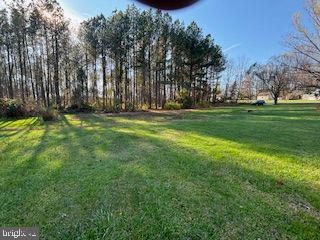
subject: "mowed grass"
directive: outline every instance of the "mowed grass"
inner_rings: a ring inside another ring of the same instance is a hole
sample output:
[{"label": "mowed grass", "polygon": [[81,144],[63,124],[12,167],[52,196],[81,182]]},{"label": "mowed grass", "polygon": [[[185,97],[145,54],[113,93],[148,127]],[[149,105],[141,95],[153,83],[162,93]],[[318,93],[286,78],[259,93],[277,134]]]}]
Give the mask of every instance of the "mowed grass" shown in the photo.
[{"label": "mowed grass", "polygon": [[[34,118],[22,120],[0,122],[0,226],[39,226],[42,239],[49,239],[320,239],[320,113],[315,104],[302,104],[259,107],[244,106],[182,112],[146,113],[113,116],[92,114],[86,115],[64,115],[58,122],[43,124]],[[258,110],[252,112],[247,109]]]},{"label": "mowed grass", "polygon": [[[278,103],[281,104],[318,104],[316,103],[320,104],[320,100],[278,100]],[[256,101],[254,100],[239,100],[238,103],[248,103],[248,104]],[[274,101],[273,100],[266,100],[267,104],[272,104],[270,105],[274,104]]]}]

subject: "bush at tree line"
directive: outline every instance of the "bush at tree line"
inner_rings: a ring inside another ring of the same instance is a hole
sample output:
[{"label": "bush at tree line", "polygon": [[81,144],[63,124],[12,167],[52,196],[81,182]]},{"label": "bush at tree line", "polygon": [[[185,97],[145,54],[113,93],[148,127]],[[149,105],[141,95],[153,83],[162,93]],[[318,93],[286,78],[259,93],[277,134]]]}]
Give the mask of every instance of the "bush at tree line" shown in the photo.
[{"label": "bush at tree line", "polygon": [[166,110],[180,110],[181,108],[181,104],[177,102],[173,101],[169,101],[165,103],[164,108]]},{"label": "bush at tree line", "polygon": [[25,107],[23,103],[19,100],[15,99],[0,99],[0,115],[1,117],[14,118],[22,117],[26,116],[27,112]]},{"label": "bush at tree line", "polygon": [[53,121],[58,119],[58,111],[54,109],[47,109],[41,112],[41,116],[43,121]]},{"label": "bush at tree line", "polygon": [[192,96],[191,98],[189,94],[188,91],[184,90],[183,90],[181,91],[180,92],[178,96],[177,101],[179,103],[180,103],[182,108],[185,109],[189,109],[193,107],[193,101]]}]

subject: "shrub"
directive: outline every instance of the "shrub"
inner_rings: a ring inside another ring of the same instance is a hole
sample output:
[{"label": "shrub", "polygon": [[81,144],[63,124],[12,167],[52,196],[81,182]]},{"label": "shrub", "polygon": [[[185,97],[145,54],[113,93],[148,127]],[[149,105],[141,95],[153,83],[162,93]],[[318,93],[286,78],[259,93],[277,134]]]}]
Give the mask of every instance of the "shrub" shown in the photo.
[{"label": "shrub", "polygon": [[183,109],[188,109],[192,108],[193,104],[193,99],[191,98],[186,90],[182,90],[182,92],[181,90],[177,99],[178,103],[180,103]]},{"label": "shrub", "polygon": [[209,102],[207,101],[202,101],[196,104],[197,109],[198,108],[209,108],[213,105]]},{"label": "shrub", "polygon": [[112,109],[114,113],[118,113],[121,112],[122,108],[122,104],[120,100],[119,99],[115,99],[114,102],[114,106],[113,104]]},{"label": "shrub", "polygon": [[120,112],[118,108],[119,107],[113,106],[109,107],[106,107],[104,111],[106,113],[119,113]]},{"label": "shrub", "polygon": [[21,101],[14,99],[10,99],[6,101],[5,107],[5,116],[8,118],[15,118],[22,117],[26,115],[26,110],[24,106]]},{"label": "shrub", "polygon": [[41,112],[41,116],[44,122],[45,121],[53,121],[57,119],[58,117],[58,111],[54,109],[47,109]]},{"label": "shrub", "polygon": [[80,112],[86,112],[84,113],[93,112],[95,111],[95,107],[91,105],[87,104],[82,104],[79,109]]},{"label": "shrub", "polygon": [[19,100],[15,99],[0,99],[0,117],[14,118],[23,117],[30,117],[37,116],[41,112],[41,108],[37,102],[33,101],[31,101],[27,103],[23,103]]},{"label": "shrub", "polygon": [[147,104],[143,104],[139,106],[139,109],[143,111],[147,111],[149,109],[149,105]]},{"label": "shrub", "polygon": [[181,104],[177,102],[173,101],[169,101],[165,103],[164,108],[166,110],[180,110],[181,108]]},{"label": "shrub", "polygon": [[72,104],[72,105],[67,107],[67,111],[77,111],[79,108],[80,107],[76,104]]},{"label": "shrub", "polygon": [[6,106],[7,108],[6,100],[4,99],[0,99],[0,117],[5,117],[6,115]]},{"label": "shrub", "polygon": [[35,101],[29,101],[28,103],[24,104],[25,114],[26,117],[34,117],[39,115],[40,112],[41,114],[42,109],[43,109],[41,105]]},{"label": "shrub", "polygon": [[127,102],[126,107],[126,111],[131,112],[135,112],[136,110],[135,105],[133,103],[129,102]]},{"label": "shrub", "polygon": [[96,110],[94,106],[87,104],[84,103],[80,105],[74,104],[68,107],[67,110],[68,112],[72,112],[87,113],[94,112]]}]

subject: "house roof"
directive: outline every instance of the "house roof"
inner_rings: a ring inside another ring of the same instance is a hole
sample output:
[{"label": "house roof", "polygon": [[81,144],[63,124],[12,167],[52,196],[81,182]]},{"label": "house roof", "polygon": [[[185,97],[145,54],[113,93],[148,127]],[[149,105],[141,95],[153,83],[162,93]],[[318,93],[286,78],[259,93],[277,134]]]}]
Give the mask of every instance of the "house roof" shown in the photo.
[{"label": "house roof", "polygon": [[262,91],[258,93],[258,96],[261,95],[259,96],[264,95],[270,95],[269,92],[265,91]]}]

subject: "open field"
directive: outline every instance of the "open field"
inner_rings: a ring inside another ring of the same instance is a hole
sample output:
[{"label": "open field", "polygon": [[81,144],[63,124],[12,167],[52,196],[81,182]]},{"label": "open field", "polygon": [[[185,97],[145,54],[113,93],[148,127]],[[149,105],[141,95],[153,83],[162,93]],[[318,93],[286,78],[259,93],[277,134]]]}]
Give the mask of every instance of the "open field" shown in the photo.
[{"label": "open field", "polygon": [[[244,106],[180,112],[142,113],[115,116],[103,115],[64,115],[58,122],[43,124],[33,118],[24,120],[0,121],[0,226],[39,226],[42,238],[51,239],[264,239],[320,239],[320,113],[314,103],[261,107]],[[252,112],[247,109],[258,110]]]}]

